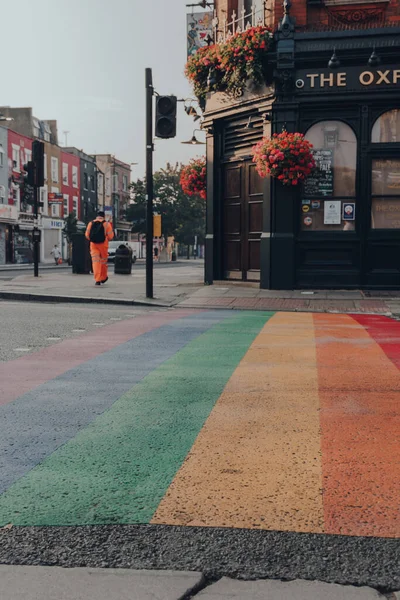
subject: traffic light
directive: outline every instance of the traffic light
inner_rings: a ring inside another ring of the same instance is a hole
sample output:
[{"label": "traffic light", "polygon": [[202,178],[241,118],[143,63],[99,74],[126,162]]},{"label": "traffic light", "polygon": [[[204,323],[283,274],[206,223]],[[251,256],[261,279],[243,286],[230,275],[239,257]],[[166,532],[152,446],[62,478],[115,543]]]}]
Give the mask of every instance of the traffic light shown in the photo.
[{"label": "traffic light", "polygon": [[35,167],[35,185],[38,187],[43,187],[45,183],[44,171],[44,142],[37,140],[35,140],[32,145],[32,157]]},{"label": "traffic light", "polygon": [[177,96],[156,96],[156,111],[155,134],[156,137],[165,139],[176,137],[176,124],[177,102]]},{"label": "traffic light", "polygon": [[23,170],[25,171],[24,180],[25,183],[33,187],[35,184],[35,165],[33,161],[29,161],[28,163],[23,165]]}]

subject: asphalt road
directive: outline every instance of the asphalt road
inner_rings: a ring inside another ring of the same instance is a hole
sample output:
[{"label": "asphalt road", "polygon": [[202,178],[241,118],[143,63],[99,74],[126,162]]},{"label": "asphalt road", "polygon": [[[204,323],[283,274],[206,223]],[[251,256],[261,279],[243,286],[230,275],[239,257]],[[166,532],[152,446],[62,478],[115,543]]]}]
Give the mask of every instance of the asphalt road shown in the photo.
[{"label": "asphalt road", "polygon": [[0,306],[2,315],[0,333],[0,361],[8,361],[33,352],[45,347],[50,346],[63,340],[81,335],[122,320],[128,320],[149,312],[146,308],[93,305],[69,304],[46,304],[0,301]]},{"label": "asphalt road", "polygon": [[1,302],[2,324],[0,331],[0,563],[15,564],[190,570],[202,572],[208,577],[313,579],[344,584],[365,585],[387,592],[400,589],[400,531],[398,501],[400,493],[399,395],[400,383],[400,324],[380,316],[248,311],[126,308]]}]

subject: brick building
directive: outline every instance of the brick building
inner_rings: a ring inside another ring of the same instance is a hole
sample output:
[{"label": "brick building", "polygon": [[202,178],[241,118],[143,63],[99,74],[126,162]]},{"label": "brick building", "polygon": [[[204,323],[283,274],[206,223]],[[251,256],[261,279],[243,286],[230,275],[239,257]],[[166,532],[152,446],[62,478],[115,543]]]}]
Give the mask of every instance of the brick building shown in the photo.
[{"label": "brick building", "polygon": [[130,165],[119,160],[110,154],[99,154],[94,156],[100,176],[100,182],[98,182],[99,196],[99,205],[105,210],[107,217],[113,220],[116,233],[117,239],[131,241],[131,226],[125,219],[125,214],[130,201],[130,193],[129,188],[131,181],[131,169]]},{"label": "brick building", "polygon": [[[256,15],[247,0],[216,0],[215,40],[219,43],[235,30],[242,29],[251,21],[271,26],[274,38],[266,56],[265,85],[256,87],[248,84],[242,95],[234,98],[221,90],[206,95],[203,126],[207,133],[207,203],[206,280],[235,279],[260,282],[260,287],[276,289],[312,288],[400,288],[400,64],[400,2],[396,0],[308,0],[255,2]],[[305,185],[289,187],[270,177],[261,180],[252,161],[252,147],[260,138],[284,131],[302,133],[313,143],[318,169]]]}]

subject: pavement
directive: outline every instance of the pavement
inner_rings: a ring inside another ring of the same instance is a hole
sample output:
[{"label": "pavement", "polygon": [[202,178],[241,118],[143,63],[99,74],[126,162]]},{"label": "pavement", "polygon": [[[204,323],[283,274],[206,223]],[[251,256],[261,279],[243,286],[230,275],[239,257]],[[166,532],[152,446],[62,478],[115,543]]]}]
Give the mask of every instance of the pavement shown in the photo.
[{"label": "pavement", "polygon": [[[271,581],[260,581],[246,582],[223,578],[216,582],[208,582],[201,573],[189,572],[117,570],[113,569],[68,569],[41,567],[14,567],[0,566],[0,597],[6,600],[165,600],[183,600],[192,598],[200,600],[308,600],[312,599],[335,600],[377,600],[386,598],[373,589],[364,587],[360,588],[318,582],[298,581],[287,582]],[[400,597],[393,594],[393,600]]]},{"label": "pavement", "polygon": [[48,600],[104,598],[198,598],[213,599],[305,598],[393,598],[400,587],[400,323],[381,315],[201,309],[103,306],[1,302],[4,327],[0,333],[0,347],[5,346],[0,369],[0,599]]},{"label": "pavement", "polygon": [[155,264],[154,271],[154,300],[146,299],[145,271],[144,264],[140,263],[133,266],[132,275],[114,275],[111,264],[109,270],[109,282],[102,287],[95,287],[92,275],[75,275],[68,269],[40,271],[40,276],[36,279],[31,272],[9,278],[1,280],[0,275],[0,299],[49,301],[60,302],[86,302],[121,305],[129,306],[135,304],[162,306],[174,306],[184,299],[196,288],[202,285],[204,262],[200,260],[161,264]]},{"label": "pavement", "polygon": [[53,266],[40,271],[40,278],[34,278],[31,272],[0,273],[0,299],[58,302],[85,302],[121,305],[179,306],[187,308],[208,309],[236,309],[311,312],[344,313],[366,313],[400,317],[400,291],[322,290],[298,290],[294,291],[260,290],[257,283],[227,282],[216,282],[211,286],[205,286],[203,282],[204,260],[191,261],[181,260],[175,263],[155,264],[154,273],[154,299],[146,298],[145,268],[143,262],[135,264],[131,275],[114,275],[112,266],[109,270],[109,282],[100,288],[95,288],[92,275],[73,275],[70,269],[55,270]]}]

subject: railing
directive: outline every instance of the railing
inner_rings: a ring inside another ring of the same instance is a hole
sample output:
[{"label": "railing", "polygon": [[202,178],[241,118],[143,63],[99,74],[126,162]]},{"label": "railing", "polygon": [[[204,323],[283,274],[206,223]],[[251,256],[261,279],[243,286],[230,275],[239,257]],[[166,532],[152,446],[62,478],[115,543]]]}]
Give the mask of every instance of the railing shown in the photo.
[{"label": "railing", "polygon": [[255,5],[253,4],[249,13],[243,8],[238,15],[234,10],[230,22],[225,18],[222,24],[222,30],[217,30],[217,41],[220,42],[226,41],[231,36],[254,26],[265,25],[265,16],[266,10],[271,10],[266,8],[266,1],[264,0],[262,7],[257,9]]}]

